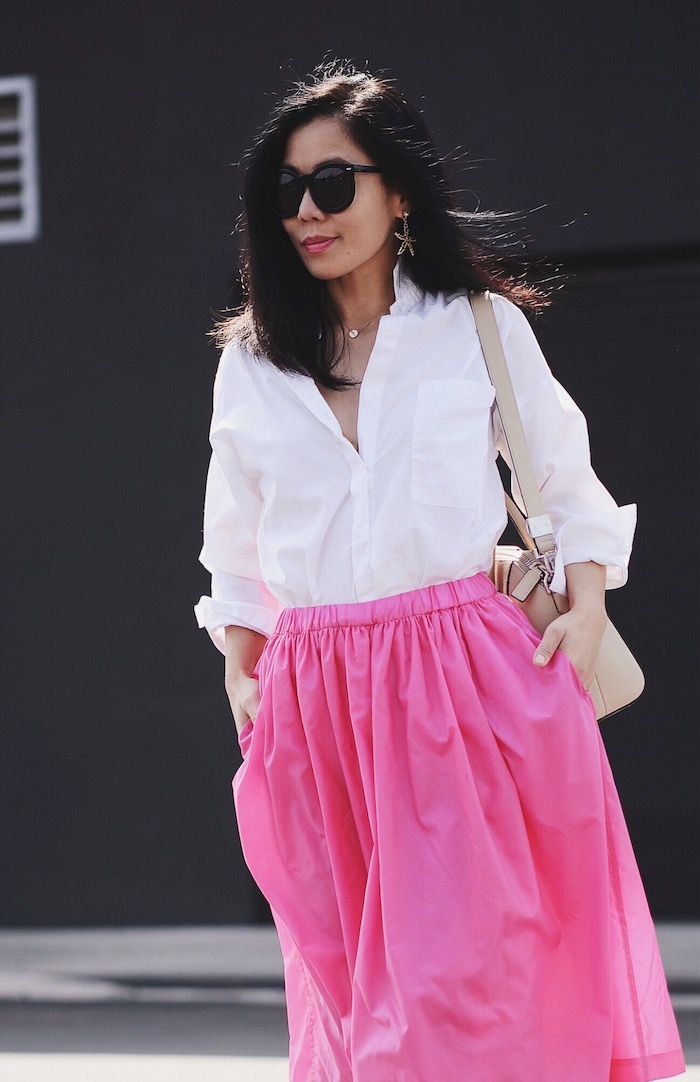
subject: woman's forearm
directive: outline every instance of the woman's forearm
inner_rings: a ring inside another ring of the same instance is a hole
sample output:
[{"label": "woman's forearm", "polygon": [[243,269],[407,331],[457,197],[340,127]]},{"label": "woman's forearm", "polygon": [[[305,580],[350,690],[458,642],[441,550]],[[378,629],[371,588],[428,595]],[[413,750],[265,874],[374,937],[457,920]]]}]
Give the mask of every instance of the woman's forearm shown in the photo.
[{"label": "woman's forearm", "polygon": [[237,626],[226,626],[225,631],[226,680],[242,675],[251,676],[267,640],[263,634],[245,627]]},{"label": "woman's forearm", "polygon": [[589,561],[581,563],[573,563],[565,566],[565,574],[570,607],[580,609],[589,609],[593,612],[605,611],[605,594],[606,568],[599,564]]}]

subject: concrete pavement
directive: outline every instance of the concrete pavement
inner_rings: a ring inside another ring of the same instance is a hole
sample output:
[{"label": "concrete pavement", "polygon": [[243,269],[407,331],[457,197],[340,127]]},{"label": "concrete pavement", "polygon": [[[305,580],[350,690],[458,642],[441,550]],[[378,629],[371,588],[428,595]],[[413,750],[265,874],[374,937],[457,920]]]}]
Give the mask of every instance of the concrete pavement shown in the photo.
[{"label": "concrete pavement", "polygon": [[[281,1082],[287,1078],[285,1018],[281,958],[274,929],[267,927],[17,930],[0,931],[0,1082],[219,1082]],[[688,1061],[695,1065],[684,1078],[700,1082],[700,924],[661,924],[657,931]]]},{"label": "concrete pavement", "polygon": [[190,1056],[82,1055],[0,1055],[0,1081],[5,1082],[288,1082],[287,1060],[283,1058]]}]

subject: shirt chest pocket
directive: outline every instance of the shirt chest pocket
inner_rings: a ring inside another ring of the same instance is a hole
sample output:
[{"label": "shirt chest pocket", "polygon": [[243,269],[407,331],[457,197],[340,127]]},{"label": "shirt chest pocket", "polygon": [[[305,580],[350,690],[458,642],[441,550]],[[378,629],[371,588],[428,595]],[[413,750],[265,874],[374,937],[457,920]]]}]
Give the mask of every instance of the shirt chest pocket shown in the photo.
[{"label": "shirt chest pocket", "polygon": [[411,446],[411,500],[419,504],[476,509],[480,506],[488,463],[492,456],[490,435],[491,409],[495,395],[492,385],[464,379],[425,380],[418,384]]}]

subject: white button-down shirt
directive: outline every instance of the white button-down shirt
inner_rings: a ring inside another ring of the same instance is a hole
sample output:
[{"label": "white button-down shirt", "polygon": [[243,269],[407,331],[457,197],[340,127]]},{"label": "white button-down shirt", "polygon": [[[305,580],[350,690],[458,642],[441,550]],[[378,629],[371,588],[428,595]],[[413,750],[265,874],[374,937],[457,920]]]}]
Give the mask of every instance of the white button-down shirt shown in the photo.
[{"label": "white button-down shirt", "polygon": [[[506,524],[502,486],[496,464],[498,451],[508,460],[494,399],[467,297],[426,296],[396,271],[394,305],[382,320],[359,392],[358,452],[343,434],[339,422],[311,377],[284,372],[231,344],[223,352],[215,383],[211,440],[213,451],[206,489],[202,562],[212,575],[212,592],[195,606],[198,622],[223,650],[223,628],[234,623],[270,635],[282,607],[345,603],[374,599],[464,577],[490,569],[494,547]],[[618,508],[591,468],[585,419],[565,390],[554,380],[524,314],[509,301],[494,295],[494,307],[536,475],[558,544],[553,589],[565,593],[565,564],[591,560],[607,566],[607,586],[624,584],[636,518],[635,505]]]}]

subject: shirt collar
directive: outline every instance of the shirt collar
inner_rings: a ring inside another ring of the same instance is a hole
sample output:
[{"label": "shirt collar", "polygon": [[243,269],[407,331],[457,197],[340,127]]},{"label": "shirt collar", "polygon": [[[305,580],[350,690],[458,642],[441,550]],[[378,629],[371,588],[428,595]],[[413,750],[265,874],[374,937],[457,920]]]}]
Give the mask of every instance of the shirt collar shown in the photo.
[{"label": "shirt collar", "polygon": [[393,272],[393,277],[395,300],[389,308],[389,314],[402,316],[408,314],[416,305],[423,295],[421,290],[403,269],[401,257],[396,262]]}]

